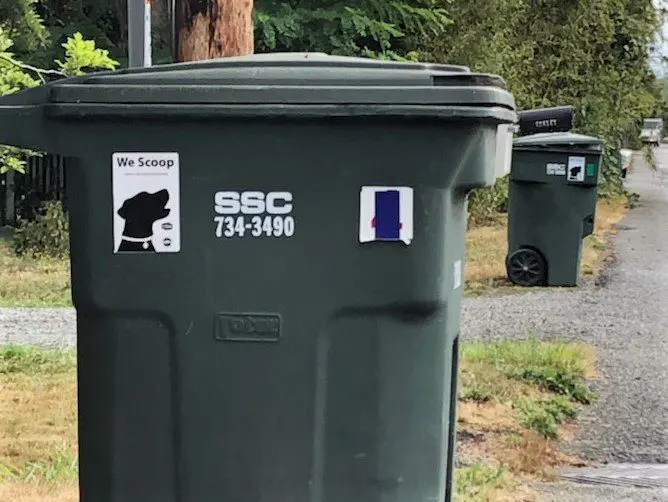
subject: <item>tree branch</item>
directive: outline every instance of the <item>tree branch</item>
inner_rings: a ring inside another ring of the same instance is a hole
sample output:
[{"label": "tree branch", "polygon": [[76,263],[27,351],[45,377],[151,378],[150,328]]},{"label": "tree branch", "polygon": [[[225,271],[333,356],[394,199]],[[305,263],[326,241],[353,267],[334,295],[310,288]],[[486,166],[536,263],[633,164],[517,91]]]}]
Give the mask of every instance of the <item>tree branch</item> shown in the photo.
[{"label": "tree branch", "polygon": [[46,70],[22,63],[4,54],[0,54],[0,59],[8,62],[11,64],[24,70],[30,71],[38,75],[42,81],[42,83],[47,83],[43,76],[44,75],[55,75],[63,77],[68,77],[67,73],[57,70]]}]

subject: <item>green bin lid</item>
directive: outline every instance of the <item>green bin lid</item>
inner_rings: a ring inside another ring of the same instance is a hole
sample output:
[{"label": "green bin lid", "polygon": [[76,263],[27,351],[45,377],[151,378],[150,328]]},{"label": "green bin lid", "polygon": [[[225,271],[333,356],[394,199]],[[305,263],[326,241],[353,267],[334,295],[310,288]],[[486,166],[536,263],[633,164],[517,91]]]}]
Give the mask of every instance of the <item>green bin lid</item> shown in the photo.
[{"label": "green bin lid", "polygon": [[[179,105],[188,106],[219,105],[240,106],[263,105],[340,106],[374,106],[378,111],[382,108],[454,107],[488,109],[487,116],[502,122],[514,122],[515,102],[503,79],[498,76],[473,72],[464,66],[385,61],[311,53],[275,53],[155,66],[100,73],[65,79],[48,84],[49,92],[33,90],[25,91],[0,99],[0,105],[44,104],[50,107],[49,115],[66,115],[76,109],[90,116],[105,107],[105,113],[114,114],[115,105],[128,105],[145,108],[158,105]],[[475,116],[475,110],[462,110],[462,117]]]},{"label": "green bin lid", "polygon": [[557,132],[553,133],[540,133],[517,138],[514,142],[514,147],[542,147],[546,148],[553,147],[576,146],[575,147],[596,149],[600,150],[604,142],[602,139],[598,138],[569,132]]}]

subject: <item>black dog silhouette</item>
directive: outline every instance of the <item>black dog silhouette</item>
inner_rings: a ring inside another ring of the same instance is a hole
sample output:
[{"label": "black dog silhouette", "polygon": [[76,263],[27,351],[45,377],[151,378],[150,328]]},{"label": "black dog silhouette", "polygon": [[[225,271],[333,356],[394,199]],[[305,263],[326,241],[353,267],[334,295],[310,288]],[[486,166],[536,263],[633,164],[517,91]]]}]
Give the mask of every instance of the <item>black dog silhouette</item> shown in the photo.
[{"label": "black dog silhouette", "polygon": [[141,192],[124,202],[118,213],[125,221],[123,233],[123,239],[117,251],[144,252],[156,252],[152,242],[153,232],[153,224],[157,221],[166,217],[170,214],[170,210],[165,208],[169,200],[169,192],[164,189],[155,193]]},{"label": "black dog silhouette", "polygon": [[581,172],[582,168],[581,166],[577,166],[570,169],[570,175],[571,179],[576,179],[580,172]]}]

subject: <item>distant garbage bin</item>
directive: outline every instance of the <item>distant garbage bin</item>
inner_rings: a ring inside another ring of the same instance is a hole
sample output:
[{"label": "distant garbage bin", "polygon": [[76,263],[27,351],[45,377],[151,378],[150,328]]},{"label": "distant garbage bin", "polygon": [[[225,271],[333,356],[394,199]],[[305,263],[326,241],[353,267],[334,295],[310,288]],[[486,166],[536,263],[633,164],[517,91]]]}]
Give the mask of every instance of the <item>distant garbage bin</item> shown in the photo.
[{"label": "distant garbage bin", "polygon": [[515,284],[523,286],[577,286],[583,238],[593,233],[603,144],[601,139],[568,132],[551,132],[535,134],[519,138],[514,143],[509,189],[508,212],[508,254],[506,265],[508,278]]},{"label": "distant garbage bin", "polygon": [[72,287],[78,327],[80,477],[82,502],[242,501],[247,502],[401,502],[450,499],[454,445],[458,337],[468,191],[494,182],[500,141],[508,141],[500,126],[516,121],[515,104],[502,79],[455,66],[397,63],[311,54],[276,54],[120,71],[67,79],[0,99],[0,142],[67,155],[71,228]]}]

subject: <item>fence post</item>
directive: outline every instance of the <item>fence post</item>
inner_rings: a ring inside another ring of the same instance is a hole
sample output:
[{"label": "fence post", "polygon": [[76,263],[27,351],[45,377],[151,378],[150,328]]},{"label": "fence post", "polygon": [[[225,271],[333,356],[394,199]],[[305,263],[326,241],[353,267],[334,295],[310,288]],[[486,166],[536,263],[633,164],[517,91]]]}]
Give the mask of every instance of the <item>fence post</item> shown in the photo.
[{"label": "fence post", "polygon": [[15,171],[11,169],[6,173],[5,202],[5,224],[10,225],[15,224],[15,180],[14,182],[15,175]]}]

